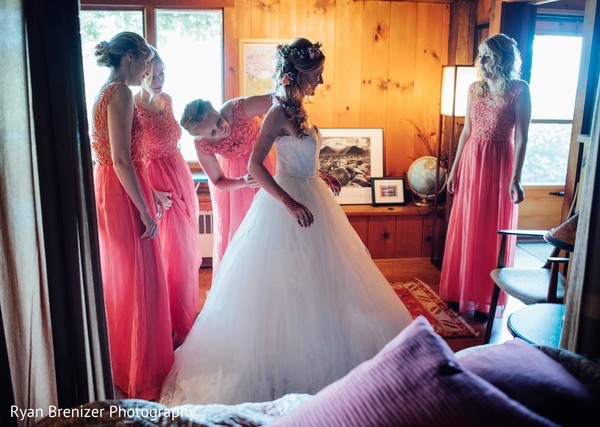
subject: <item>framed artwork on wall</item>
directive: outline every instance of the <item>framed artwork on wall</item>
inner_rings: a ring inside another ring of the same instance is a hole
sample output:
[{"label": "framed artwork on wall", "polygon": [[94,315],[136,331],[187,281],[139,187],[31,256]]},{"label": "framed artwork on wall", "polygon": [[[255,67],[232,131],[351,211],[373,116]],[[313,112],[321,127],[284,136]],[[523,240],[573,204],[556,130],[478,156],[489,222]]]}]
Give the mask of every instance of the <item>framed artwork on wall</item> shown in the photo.
[{"label": "framed artwork on wall", "polygon": [[337,178],[342,185],[340,194],[336,197],[340,204],[372,204],[372,177],[383,177],[383,129],[379,128],[320,128],[323,139],[323,143],[319,154],[319,158],[321,170]]},{"label": "framed artwork on wall", "polygon": [[372,206],[397,205],[405,205],[405,179],[402,177],[387,177],[379,178],[371,178],[372,184],[371,186],[372,190]]},{"label": "framed artwork on wall", "polygon": [[286,40],[253,38],[254,39],[240,39],[239,44],[239,84],[240,96],[260,95],[272,91],[273,85],[272,75],[276,49],[279,44],[286,43]]}]

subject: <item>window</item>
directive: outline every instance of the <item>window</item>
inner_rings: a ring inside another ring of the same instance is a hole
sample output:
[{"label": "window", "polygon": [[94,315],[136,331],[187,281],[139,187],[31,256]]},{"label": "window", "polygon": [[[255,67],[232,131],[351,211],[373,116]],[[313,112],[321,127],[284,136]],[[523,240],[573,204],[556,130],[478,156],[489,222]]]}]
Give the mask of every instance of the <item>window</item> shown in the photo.
[{"label": "window", "polygon": [[[542,31],[541,35],[537,30],[534,39],[530,88],[532,100],[532,121],[530,127],[527,151],[522,176],[522,183],[530,185],[564,185],[566,176],[572,125],[580,61],[582,37],[555,31]],[[555,23],[560,20],[553,17],[551,22]],[[544,20],[544,15],[538,18]]]},{"label": "window", "polygon": [[[166,77],[164,91],[172,97],[175,117],[179,120],[187,103],[197,98],[208,99],[217,110],[222,105],[223,83],[222,79],[223,73],[223,36],[222,15],[220,11],[198,11],[166,10],[156,10],[157,49],[165,63],[165,69]],[[180,143],[182,152],[186,160],[197,160],[192,138],[184,129]]]},{"label": "window", "polygon": [[89,124],[91,121],[92,107],[96,94],[100,88],[107,79],[110,71],[107,67],[101,67],[96,64],[96,59],[93,54],[94,46],[101,41],[108,41],[116,34],[121,31],[131,31],[139,34],[143,34],[143,11],[85,11],[80,11],[80,24],[86,101]]},{"label": "window", "polygon": [[[88,114],[90,119],[94,99],[98,90],[106,80],[109,69],[97,66],[93,54],[93,47],[102,40],[109,40],[120,31],[132,31],[145,36],[148,41],[156,40],[155,45],[165,64],[166,79],[164,89],[172,98],[175,117],[179,120],[186,104],[193,99],[200,98],[207,99],[218,109],[223,101],[223,18],[221,10],[148,9],[145,14],[151,13],[156,33],[150,37],[145,29],[144,10],[115,10],[114,3],[109,10],[80,10],[80,20],[84,66],[84,73]],[[192,139],[184,129],[180,143],[181,151],[187,161],[193,162],[197,161]],[[135,92],[139,88],[131,88]]]}]

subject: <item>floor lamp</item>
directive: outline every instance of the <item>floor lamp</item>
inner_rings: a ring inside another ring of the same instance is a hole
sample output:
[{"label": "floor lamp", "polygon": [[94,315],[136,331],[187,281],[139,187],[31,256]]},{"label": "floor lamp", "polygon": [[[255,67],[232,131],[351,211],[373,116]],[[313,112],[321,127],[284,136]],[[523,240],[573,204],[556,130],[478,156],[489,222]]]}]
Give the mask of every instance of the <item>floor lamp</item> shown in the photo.
[{"label": "floor lamp", "polygon": [[[443,247],[445,239],[436,239],[437,208],[439,195],[440,164],[442,157],[442,147],[444,138],[442,138],[444,122],[444,117],[449,117],[451,125],[450,136],[446,153],[448,160],[446,174],[449,174],[452,167],[456,135],[455,136],[456,118],[465,117],[469,86],[478,79],[475,67],[470,65],[448,65],[442,67],[442,75],[441,106],[439,124],[439,138],[437,146],[437,164],[436,171],[434,204],[433,205],[434,212],[432,228],[432,234],[434,241],[432,245],[431,261],[437,266],[441,268],[441,260],[443,256]],[[445,223],[448,221],[450,210],[450,198],[446,198]],[[436,240],[441,244],[441,249],[440,256],[436,258]]]}]

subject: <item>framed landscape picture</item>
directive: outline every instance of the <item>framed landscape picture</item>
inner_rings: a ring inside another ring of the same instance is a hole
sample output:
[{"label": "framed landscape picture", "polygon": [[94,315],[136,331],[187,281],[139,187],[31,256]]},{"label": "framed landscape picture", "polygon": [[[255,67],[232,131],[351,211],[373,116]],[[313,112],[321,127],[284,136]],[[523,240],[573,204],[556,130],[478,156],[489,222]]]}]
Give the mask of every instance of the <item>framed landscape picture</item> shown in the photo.
[{"label": "framed landscape picture", "polygon": [[342,185],[340,194],[336,197],[340,204],[372,204],[371,177],[383,177],[383,130],[379,128],[321,128],[320,131],[323,137],[323,142],[319,156],[321,170],[337,178]]},{"label": "framed landscape picture", "polygon": [[286,43],[286,40],[270,39],[240,39],[239,44],[239,62],[240,96],[258,95],[267,93],[272,91],[273,85],[273,81],[272,76],[274,71],[273,67],[275,59],[275,55],[276,49],[279,44]]},{"label": "framed landscape picture", "polygon": [[385,177],[379,178],[372,178],[372,206],[395,205],[405,205],[405,182],[403,177]]}]

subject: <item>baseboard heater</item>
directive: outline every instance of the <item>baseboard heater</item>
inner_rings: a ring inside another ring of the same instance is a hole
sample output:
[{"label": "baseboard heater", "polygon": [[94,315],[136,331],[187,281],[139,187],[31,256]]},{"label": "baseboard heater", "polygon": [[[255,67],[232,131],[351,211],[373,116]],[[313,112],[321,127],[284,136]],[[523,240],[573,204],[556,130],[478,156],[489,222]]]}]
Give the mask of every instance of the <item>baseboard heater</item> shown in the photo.
[{"label": "baseboard heater", "polygon": [[203,259],[201,268],[212,266],[213,231],[213,215],[212,210],[202,210],[199,212],[198,225],[198,235],[201,252]]}]

